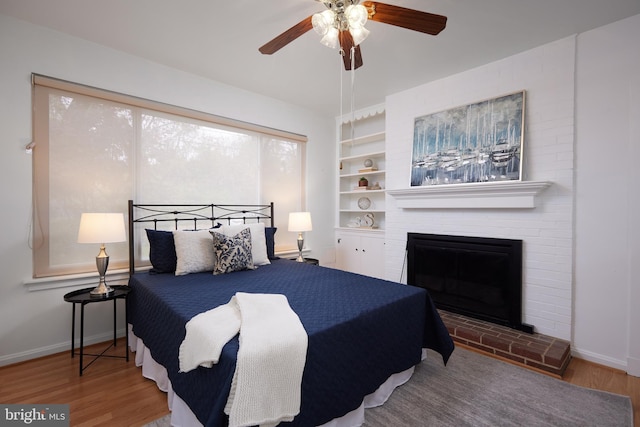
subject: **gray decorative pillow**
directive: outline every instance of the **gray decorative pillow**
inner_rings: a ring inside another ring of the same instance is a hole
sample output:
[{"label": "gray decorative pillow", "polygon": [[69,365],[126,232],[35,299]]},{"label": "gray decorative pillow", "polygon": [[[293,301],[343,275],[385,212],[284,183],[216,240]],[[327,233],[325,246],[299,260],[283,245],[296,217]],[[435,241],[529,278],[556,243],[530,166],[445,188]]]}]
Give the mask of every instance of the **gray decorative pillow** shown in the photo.
[{"label": "gray decorative pillow", "polygon": [[213,245],[216,258],[215,264],[213,270],[214,275],[222,274],[249,269],[254,269],[252,251],[251,232],[249,228],[245,228],[237,234],[233,236],[227,236],[212,230],[209,231],[213,237]]},{"label": "gray decorative pillow", "polygon": [[176,254],[176,264],[175,275],[183,275],[193,273],[213,270],[215,260],[213,251],[211,248],[212,237],[207,230],[185,231],[184,230],[173,231],[173,236]]}]

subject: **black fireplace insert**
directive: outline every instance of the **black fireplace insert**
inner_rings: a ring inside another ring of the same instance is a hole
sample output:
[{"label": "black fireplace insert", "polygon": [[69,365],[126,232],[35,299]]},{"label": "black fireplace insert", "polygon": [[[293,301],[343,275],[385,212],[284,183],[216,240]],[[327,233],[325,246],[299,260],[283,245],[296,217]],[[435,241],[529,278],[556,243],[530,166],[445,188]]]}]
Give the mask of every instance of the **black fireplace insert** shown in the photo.
[{"label": "black fireplace insert", "polygon": [[408,257],[407,284],[427,289],[437,307],[448,311],[510,327],[521,331],[532,332],[534,327],[521,323],[522,305],[522,240],[412,233],[408,233]]}]

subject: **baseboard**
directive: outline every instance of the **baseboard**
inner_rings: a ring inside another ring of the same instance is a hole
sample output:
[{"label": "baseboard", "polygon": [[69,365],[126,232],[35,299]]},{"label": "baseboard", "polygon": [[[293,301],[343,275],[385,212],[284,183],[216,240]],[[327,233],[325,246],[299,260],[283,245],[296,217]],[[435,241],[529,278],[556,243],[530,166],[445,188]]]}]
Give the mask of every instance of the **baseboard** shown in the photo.
[{"label": "baseboard", "polygon": [[629,357],[627,360],[627,371],[626,371],[629,375],[637,377],[640,377],[640,359],[638,358]]},{"label": "baseboard", "polygon": [[573,347],[571,349],[572,356],[588,361],[609,367],[627,372],[628,367],[626,361],[622,360],[615,359],[610,357]]},{"label": "baseboard", "polygon": [[[69,340],[64,342],[37,348],[22,352],[11,354],[0,356],[0,366],[5,366],[62,352],[70,352],[71,341]],[[113,336],[112,331],[84,337],[84,345],[86,346],[112,340]],[[125,337],[125,329],[123,328],[116,331],[117,337]],[[75,345],[77,349],[79,345],[79,339],[77,339]]]}]

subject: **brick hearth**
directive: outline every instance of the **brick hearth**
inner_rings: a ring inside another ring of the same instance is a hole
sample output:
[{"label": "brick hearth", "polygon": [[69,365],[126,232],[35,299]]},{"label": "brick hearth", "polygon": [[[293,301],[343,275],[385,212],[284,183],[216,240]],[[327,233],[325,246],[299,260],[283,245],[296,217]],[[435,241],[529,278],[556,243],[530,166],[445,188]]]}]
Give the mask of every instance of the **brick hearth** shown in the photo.
[{"label": "brick hearth", "polygon": [[570,345],[567,341],[535,333],[529,334],[491,323],[469,318],[449,312],[439,310],[441,317],[454,341],[469,347],[518,364],[558,376],[562,376],[571,358]]}]

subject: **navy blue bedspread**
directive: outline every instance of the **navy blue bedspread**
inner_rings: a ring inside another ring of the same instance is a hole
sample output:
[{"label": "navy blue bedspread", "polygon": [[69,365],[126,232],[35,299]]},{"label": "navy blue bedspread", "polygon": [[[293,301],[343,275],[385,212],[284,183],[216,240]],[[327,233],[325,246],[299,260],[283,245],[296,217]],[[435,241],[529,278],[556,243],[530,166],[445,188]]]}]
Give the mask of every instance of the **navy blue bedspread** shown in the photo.
[{"label": "navy blue bedspread", "polygon": [[420,362],[422,347],[434,349],[441,354],[445,363],[455,347],[427,292],[423,289],[323,267],[283,260],[273,260],[272,264],[253,270],[213,276],[210,272],[177,276],[167,274],[135,273],[129,281],[132,291],[128,298],[129,320],[136,336],[142,339],[156,361],[165,367],[174,390],[188,405],[204,426],[225,426],[229,421],[223,410],[227,400],[239,345],[237,336],[224,347],[219,363],[211,368],[199,368],[188,373],[178,373],[178,349],[185,335],[185,323],[195,315],[228,302],[236,292],[285,294],[293,310],[297,313],[309,337],[307,357],[303,376],[301,413],[289,424],[299,426],[319,425],[357,408],[365,395],[372,393],[392,374],[403,371]]}]

